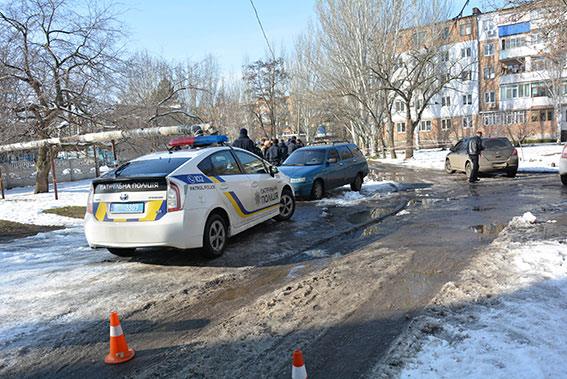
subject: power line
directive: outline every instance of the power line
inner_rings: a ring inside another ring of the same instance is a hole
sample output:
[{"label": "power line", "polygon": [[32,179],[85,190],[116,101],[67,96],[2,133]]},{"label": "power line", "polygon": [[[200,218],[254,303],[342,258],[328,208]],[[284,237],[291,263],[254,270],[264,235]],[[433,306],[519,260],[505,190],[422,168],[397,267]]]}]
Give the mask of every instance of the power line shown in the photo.
[{"label": "power line", "polygon": [[261,30],[269,50],[271,54],[273,59],[275,60],[275,55],[272,49],[264,29],[258,13],[256,8],[253,2],[253,0],[250,0],[250,3],[254,11],[256,18]]}]

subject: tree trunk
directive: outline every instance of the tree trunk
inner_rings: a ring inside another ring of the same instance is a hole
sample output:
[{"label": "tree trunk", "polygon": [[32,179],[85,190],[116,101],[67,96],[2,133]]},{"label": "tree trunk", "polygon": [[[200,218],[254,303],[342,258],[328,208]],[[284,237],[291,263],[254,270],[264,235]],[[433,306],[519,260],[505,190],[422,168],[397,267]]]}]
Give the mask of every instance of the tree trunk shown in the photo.
[{"label": "tree trunk", "polygon": [[397,157],[395,150],[394,126],[394,124],[392,118],[391,112],[388,112],[387,123],[387,135],[388,147],[391,159],[396,159]]},{"label": "tree trunk", "polygon": [[561,125],[562,121],[562,117],[563,115],[561,109],[561,103],[556,101],[555,108],[555,117],[557,124],[557,136],[556,141],[557,143],[561,143],[561,138],[562,130]]},{"label": "tree trunk", "polygon": [[409,117],[406,117],[406,140],[405,155],[405,159],[409,159],[413,157],[414,153],[414,126],[411,117],[407,116]]},{"label": "tree trunk", "polygon": [[50,165],[48,147],[44,145],[39,148],[38,151],[36,165],[36,180],[35,189],[34,193],[45,193],[49,192],[49,179]]}]

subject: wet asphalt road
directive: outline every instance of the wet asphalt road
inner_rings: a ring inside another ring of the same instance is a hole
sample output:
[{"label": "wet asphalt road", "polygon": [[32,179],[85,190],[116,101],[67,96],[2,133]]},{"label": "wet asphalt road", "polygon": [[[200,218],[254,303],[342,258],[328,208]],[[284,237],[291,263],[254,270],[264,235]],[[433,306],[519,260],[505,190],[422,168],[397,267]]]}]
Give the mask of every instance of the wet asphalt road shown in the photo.
[{"label": "wet asphalt road", "polygon": [[[233,282],[214,282],[210,288],[222,287],[213,295],[186,306],[170,299],[148,299],[147,306],[128,312],[149,320],[159,318],[153,328],[164,331],[171,322],[183,323],[189,313],[192,320],[204,320],[187,325],[183,324],[175,335],[167,334],[157,343],[154,335],[145,340],[139,337],[137,344],[152,354],[141,352],[135,360],[119,368],[109,368],[92,359],[93,351],[99,351],[101,346],[86,348],[81,352],[51,354],[43,350],[44,361],[28,366],[23,362],[15,371],[7,372],[0,371],[0,375],[18,375],[63,377],[67,376],[100,377],[135,376],[142,374],[172,376],[192,357],[170,353],[177,346],[185,344],[209,324],[220,323],[234,311],[287,283],[291,276],[305,275],[325,267],[338,257],[354,253],[370,246],[384,248],[396,254],[412,253],[412,258],[394,278],[375,290],[365,303],[349,315],[341,324],[327,330],[305,348],[310,376],[329,378],[363,377],[385,353],[393,340],[404,329],[411,318],[422,310],[445,283],[454,279],[480,249],[488,245],[513,217],[530,210],[543,220],[563,212],[567,205],[567,187],[562,186],[557,175],[521,174],[514,179],[496,176],[482,178],[481,183],[470,185],[461,174],[450,176],[440,172],[374,164],[372,176],[376,179],[390,180],[399,183],[396,187],[347,207],[326,205],[326,217],[322,216],[323,204],[314,202],[300,202],[292,222],[283,223],[268,222],[233,238],[224,256],[213,261],[203,259],[197,254],[167,250],[146,250],[132,258],[113,258],[104,260],[101,264],[137,263],[137,269],[167,275],[167,267],[187,269],[186,274],[203,270],[219,271],[243,268],[246,275]],[[85,324],[77,335],[66,335],[66,344],[81,346],[100,339],[100,322]],[[283,363],[274,368],[275,377],[288,378],[290,374],[289,363],[286,357]],[[53,344],[62,337],[54,331],[43,338]],[[230,372],[215,371],[211,366],[211,377],[231,377]],[[171,293],[178,293],[183,288],[173,288]],[[218,356],[220,361],[231,357]],[[331,196],[341,195],[336,190]]]}]

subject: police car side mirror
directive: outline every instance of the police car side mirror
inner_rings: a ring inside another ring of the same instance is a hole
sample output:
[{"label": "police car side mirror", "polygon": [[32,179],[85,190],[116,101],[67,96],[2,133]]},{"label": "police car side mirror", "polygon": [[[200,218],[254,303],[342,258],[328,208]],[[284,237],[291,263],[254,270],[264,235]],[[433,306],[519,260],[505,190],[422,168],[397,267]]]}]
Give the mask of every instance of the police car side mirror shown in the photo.
[{"label": "police car side mirror", "polygon": [[270,174],[273,178],[279,171],[276,166],[271,166],[269,168]]}]

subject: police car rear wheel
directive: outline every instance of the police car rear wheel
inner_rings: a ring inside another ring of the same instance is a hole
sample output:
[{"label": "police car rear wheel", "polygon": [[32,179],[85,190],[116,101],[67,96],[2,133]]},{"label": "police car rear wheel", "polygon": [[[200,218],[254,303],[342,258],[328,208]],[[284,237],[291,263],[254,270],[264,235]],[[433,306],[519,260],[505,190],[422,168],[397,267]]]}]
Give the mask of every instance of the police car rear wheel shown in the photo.
[{"label": "police car rear wheel", "polygon": [[108,251],[114,255],[122,257],[128,257],[134,255],[134,254],[136,250],[135,248],[107,248]]},{"label": "police car rear wheel", "polygon": [[278,221],[284,221],[288,220],[293,216],[295,209],[295,200],[292,192],[288,189],[284,189],[281,196],[280,203],[280,211],[279,215],[275,216],[274,219]]},{"label": "police car rear wheel", "polygon": [[217,214],[213,214],[208,218],[205,229],[203,244],[203,256],[210,258],[216,258],[221,256],[225,249],[227,241],[227,228],[225,219]]}]

